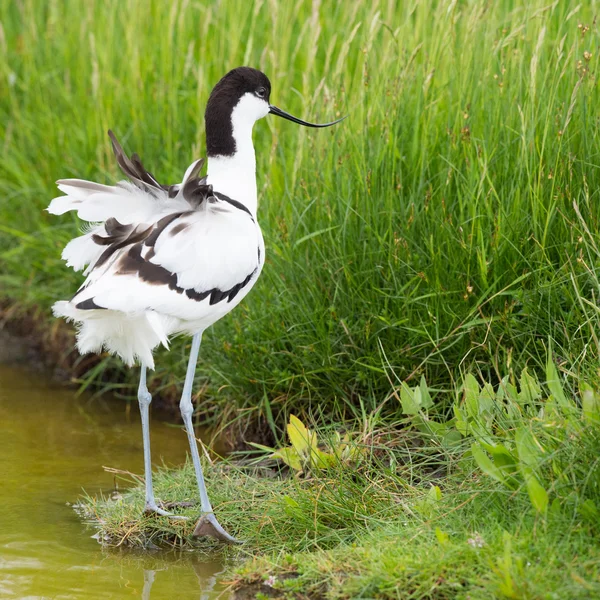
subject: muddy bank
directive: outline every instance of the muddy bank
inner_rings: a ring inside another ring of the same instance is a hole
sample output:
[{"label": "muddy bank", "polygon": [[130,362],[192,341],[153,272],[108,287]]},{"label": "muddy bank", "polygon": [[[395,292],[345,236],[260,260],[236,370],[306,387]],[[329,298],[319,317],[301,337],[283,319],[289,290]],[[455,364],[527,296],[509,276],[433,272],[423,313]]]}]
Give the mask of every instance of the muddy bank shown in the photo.
[{"label": "muddy bank", "polygon": [[35,354],[24,340],[4,330],[0,330],[0,364],[11,364],[15,363],[20,364],[37,361]]},{"label": "muddy bank", "polygon": [[[75,329],[63,320],[54,319],[50,312],[38,307],[22,308],[17,304],[0,300],[0,363],[21,365],[33,370],[44,371],[46,376],[53,381],[71,384],[76,387],[85,373],[97,365],[102,360],[103,355],[92,354],[80,355],[75,348]],[[153,407],[176,415],[176,406],[173,400],[176,394],[168,395],[153,394]],[[105,380],[113,381],[119,376],[107,370]],[[132,385],[131,396],[136,394]]]},{"label": "muddy bank", "polygon": [[16,304],[0,300],[0,362],[26,365],[29,369],[44,370],[51,373],[53,379],[65,381],[79,376],[89,365],[85,367],[74,349],[75,336],[73,331],[66,323],[55,320],[41,308],[34,307],[25,309]]}]

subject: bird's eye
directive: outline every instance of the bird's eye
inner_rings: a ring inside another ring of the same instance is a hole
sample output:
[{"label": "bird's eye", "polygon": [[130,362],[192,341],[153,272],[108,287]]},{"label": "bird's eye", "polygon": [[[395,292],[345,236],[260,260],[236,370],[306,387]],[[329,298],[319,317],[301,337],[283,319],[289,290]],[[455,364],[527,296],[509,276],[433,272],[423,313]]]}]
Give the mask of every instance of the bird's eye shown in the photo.
[{"label": "bird's eye", "polygon": [[261,87],[257,89],[256,94],[258,97],[263,98],[266,96],[267,91],[265,87]]}]

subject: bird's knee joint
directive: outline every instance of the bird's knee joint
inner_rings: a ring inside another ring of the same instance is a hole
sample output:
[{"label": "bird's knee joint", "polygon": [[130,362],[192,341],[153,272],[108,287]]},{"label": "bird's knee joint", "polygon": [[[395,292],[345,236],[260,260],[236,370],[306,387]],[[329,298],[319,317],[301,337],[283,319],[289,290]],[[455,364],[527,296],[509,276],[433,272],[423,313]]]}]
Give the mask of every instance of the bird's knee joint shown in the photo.
[{"label": "bird's knee joint", "polygon": [[191,407],[186,407],[181,407],[180,410],[181,413],[184,418],[191,417],[193,413],[193,408]]},{"label": "bird's knee joint", "polygon": [[194,411],[191,401],[187,402],[183,399],[180,404],[180,411],[182,415],[184,418],[191,417]]},{"label": "bird's knee joint", "polygon": [[147,390],[145,391],[138,392],[138,400],[140,404],[150,404],[152,399],[152,396]]}]

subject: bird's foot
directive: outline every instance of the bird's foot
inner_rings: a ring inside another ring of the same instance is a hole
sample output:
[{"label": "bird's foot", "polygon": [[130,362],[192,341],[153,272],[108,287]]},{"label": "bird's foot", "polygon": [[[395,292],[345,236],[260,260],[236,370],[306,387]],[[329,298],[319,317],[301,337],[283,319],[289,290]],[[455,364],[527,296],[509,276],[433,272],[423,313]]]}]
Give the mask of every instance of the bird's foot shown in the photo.
[{"label": "bird's foot", "polygon": [[170,517],[170,518],[180,520],[188,520],[188,517],[181,515],[176,515],[160,508],[156,504],[150,503],[145,506],[144,513],[148,515],[153,514]]},{"label": "bird's foot", "polygon": [[220,524],[213,513],[206,513],[199,519],[194,530],[193,535],[195,537],[207,536],[212,537],[222,542],[230,544],[240,544],[244,542],[235,538],[228,533]]}]

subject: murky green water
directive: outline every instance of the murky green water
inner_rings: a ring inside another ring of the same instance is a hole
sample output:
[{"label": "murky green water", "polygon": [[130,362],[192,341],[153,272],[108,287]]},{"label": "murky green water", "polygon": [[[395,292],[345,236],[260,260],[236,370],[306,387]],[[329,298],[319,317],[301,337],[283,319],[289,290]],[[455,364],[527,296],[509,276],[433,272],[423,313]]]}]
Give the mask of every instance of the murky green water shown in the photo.
[{"label": "murky green water", "polygon": [[[183,599],[229,598],[216,581],[222,565],[205,559],[193,553],[110,551],[102,549],[68,504],[76,502],[83,489],[92,495],[101,491],[108,495],[115,488],[114,476],[104,471],[102,465],[139,473],[143,472],[141,428],[135,402],[128,412],[126,403],[76,398],[72,390],[50,385],[40,376],[19,368],[0,365],[0,598],[102,599],[106,598]],[[185,460],[187,445],[185,434],[178,428],[171,427],[154,417],[152,425],[152,448],[154,465],[175,465]]]}]

